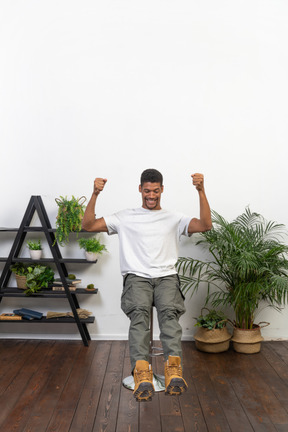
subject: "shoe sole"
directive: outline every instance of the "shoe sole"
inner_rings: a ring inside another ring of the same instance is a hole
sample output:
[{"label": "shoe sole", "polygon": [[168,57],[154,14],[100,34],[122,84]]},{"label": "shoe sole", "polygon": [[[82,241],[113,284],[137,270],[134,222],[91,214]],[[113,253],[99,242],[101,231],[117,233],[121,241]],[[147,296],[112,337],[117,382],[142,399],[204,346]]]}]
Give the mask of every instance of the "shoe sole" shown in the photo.
[{"label": "shoe sole", "polygon": [[180,395],[186,391],[188,387],[184,379],[180,378],[173,378],[170,382],[165,391],[165,395]]},{"label": "shoe sole", "polygon": [[138,390],[135,390],[133,394],[136,399],[136,401],[141,402],[151,401],[152,399],[153,394],[154,396],[155,391],[153,386],[152,383],[146,382],[142,383],[140,383],[137,389]]}]

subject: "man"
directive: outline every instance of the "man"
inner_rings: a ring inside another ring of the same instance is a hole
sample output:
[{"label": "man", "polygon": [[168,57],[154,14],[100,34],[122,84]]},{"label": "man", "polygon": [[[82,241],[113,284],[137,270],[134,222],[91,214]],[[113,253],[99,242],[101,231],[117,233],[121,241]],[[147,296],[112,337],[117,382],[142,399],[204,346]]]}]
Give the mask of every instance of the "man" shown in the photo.
[{"label": "man", "polygon": [[149,359],[149,345],[150,335],[149,330],[150,314],[152,304],[156,307],[165,362],[165,394],[172,395],[179,395],[187,390],[187,384],[182,375],[182,358],[181,341],[182,331],[179,321],[180,316],[185,312],[185,308],[178,277],[175,267],[178,257],[179,240],[181,235],[189,236],[194,233],[210,230],[212,226],[210,209],[204,188],[204,178],[202,174],[192,174],[192,181],[198,192],[200,203],[200,218],[191,218],[178,213],[170,212],[161,208],[161,196],[164,190],[162,173],[154,169],[147,169],[141,175],[139,190],[142,196],[142,207],[124,210],[109,216],[95,218],[95,204],[100,193],[103,189],[108,179],[96,178],[94,182],[94,190],[85,212],[82,225],[86,231],[106,232],[110,234],[118,234],[119,238],[121,272],[123,276],[123,290],[121,300],[121,307],[130,320],[129,339],[130,356],[135,385],[134,394],[137,401],[145,401],[150,400],[154,393],[153,374]]}]

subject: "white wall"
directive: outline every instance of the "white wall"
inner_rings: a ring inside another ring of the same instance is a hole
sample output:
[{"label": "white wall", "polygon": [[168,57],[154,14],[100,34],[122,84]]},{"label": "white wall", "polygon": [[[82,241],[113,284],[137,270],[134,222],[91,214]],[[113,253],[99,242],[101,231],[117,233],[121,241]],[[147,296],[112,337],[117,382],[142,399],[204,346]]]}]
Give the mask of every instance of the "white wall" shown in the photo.
[{"label": "white wall", "polygon": [[[54,227],[57,209],[54,199],[61,195],[90,196],[94,178],[102,175],[109,180],[99,201],[97,216],[104,215],[128,206],[140,205],[138,187],[140,174],[144,168],[155,167],[163,172],[165,187],[162,204],[165,208],[178,210],[193,216],[198,216],[197,194],[191,185],[190,173],[205,172],[207,193],[212,207],[228,219],[236,217],[248,205],[268,218],[288,225],[286,193],[288,69],[287,41],[288,37],[288,3],[284,0],[209,0],[81,1],[69,0],[31,1],[2,0],[0,4],[0,83],[1,203],[0,226],[18,226],[31,195],[41,195]],[[95,266],[70,268],[87,283],[94,281],[100,292],[80,304],[96,314],[96,323],[88,327],[93,338],[127,338],[128,321],[120,309],[121,279],[118,260],[118,239],[103,235],[109,251]],[[288,338],[287,307],[281,315],[267,309],[258,318],[272,323],[263,332],[265,338]],[[190,339],[194,332],[194,318],[202,307],[203,292],[192,299],[187,299],[187,313],[182,319],[184,338]],[[42,337],[44,327],[48,337],[80,337],[73,325],[67,329],[50,325],[36,328],[29,326],[29,337]],[[70,310],[65,302],[58,304],[23,300],[23,304],[5,299],[1,305],[8,310],[15,305],[47,310]],[[1,325],[3,337],[27,335],[28,327]],[[1,241],[0,256],[7,254],[12,236],[4,235]],[[183,241],[180,254],[190,253],[192,242]],[[79,250],[71,245],[62,255],[79,256]]]}]

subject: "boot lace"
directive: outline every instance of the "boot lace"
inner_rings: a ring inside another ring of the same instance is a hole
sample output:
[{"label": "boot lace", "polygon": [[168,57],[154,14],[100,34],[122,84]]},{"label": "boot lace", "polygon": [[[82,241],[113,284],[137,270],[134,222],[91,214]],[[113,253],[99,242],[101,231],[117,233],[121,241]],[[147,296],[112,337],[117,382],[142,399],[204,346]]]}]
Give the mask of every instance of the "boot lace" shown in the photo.
[{"label": "boot lace", "polygon": [[181,377],[182,377],[182,368],[181,366],[173,365],[167,365],[167,371],[169,375],[175,375]]},{"label": "boot lace", "polygon": [[136,371],[137,379],[139,381],[150,381],[151,379],[151,374],[149,370],[139,370],[141,371]]}]

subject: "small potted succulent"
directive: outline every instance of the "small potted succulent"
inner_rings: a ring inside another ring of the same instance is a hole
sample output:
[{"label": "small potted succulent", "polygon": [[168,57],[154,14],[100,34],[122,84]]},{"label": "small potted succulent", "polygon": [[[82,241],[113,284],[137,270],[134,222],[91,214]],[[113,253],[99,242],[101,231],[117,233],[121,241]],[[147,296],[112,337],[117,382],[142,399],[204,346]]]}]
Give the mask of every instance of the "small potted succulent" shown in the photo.
[{"label": "small potted succulent", "polygon": [[90,285],[89,283],[85,289],[87,292],[92,292],[96,290],[97,289],[93,286],[95,285],[91,283]]},{"label": "small potted succulent", "polygon": [[105,245],[100,242],[97,238],[93,237],[94,238],[80,238],[78,241],[79,245],[81,249],[84,249],[87,262],[88,261],[96,261],[100,253],[101,255],[103,251],[107,251]]},{"label": "small potted succulent", "polygon": [[42,248],[41,241],[40,239],[37,241],[28,241],[27,244],[29,250],[30,256],[32,260],[37,260],[41,259],[42,255]]}]

